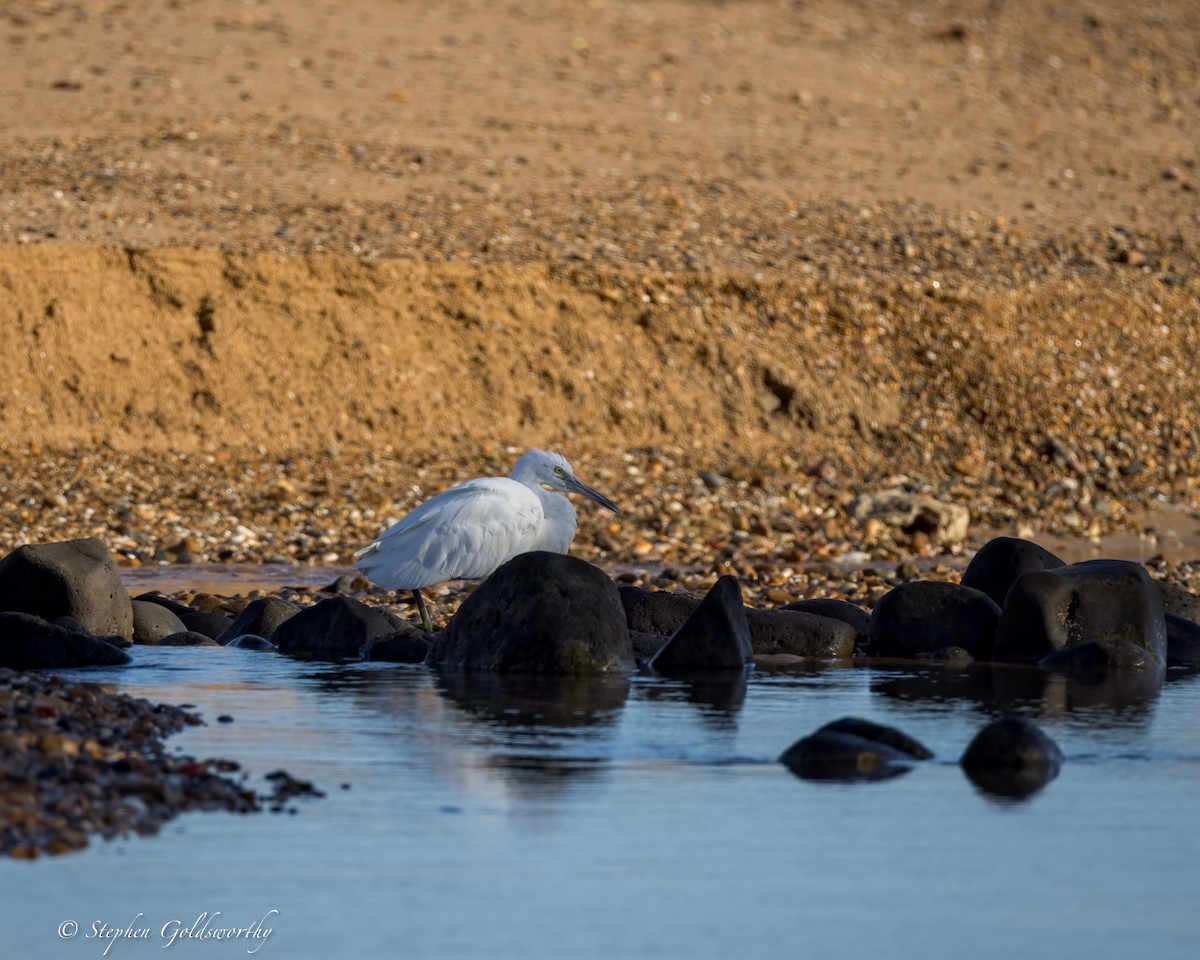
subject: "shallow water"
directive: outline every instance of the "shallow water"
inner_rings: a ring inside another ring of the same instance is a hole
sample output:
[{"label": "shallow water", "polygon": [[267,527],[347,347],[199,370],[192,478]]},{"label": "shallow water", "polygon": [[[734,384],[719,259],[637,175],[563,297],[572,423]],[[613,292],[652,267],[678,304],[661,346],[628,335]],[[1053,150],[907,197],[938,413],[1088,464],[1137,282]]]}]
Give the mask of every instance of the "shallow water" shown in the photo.
[{"label": "shallow water", "polygon": [[[266,923],[272,934],[260,941],[176,941],[168,955],[322,958],[338,955],[415,958],[844,957],[1193,957],[1200,934],[1200,837],[1193,820],[1200,789],[1200,677],[1171,680],[1161,691],[1069,685],[1027,670],[953,670],[841,666],[797,672],[754,671],[744,683],[697,684],[648,678],[573,684],[438,676],[424,668],[389,664],[323,664],[228,648],[139,648],[132,667],[76,672],[140,696],[197,706],[209,722],[170,741],[190,754],[236,758],[262,788],[261,775],[278,768],[315,782],[328,797],[288,803],[294,814],[188,814],[156,836],[95,843],[82,853],[32,862],[0,861],[0,922],[5,956],[160,956],[171,928],[219,912],[215,926]],[[938,758],[892,780],[851,784],[803,782],[773,760],[795,739],[847,713],[898,726],[931,746]],[[1060,777],[1022,803],[979,794],[954,763],[980,725],[1004,711],[1035,716],[1068,756]],[[108,942],[90,935],[94,923],[150,929],[150,939]],[[56,933],[66,920],[81,926],[69,941]]]}]

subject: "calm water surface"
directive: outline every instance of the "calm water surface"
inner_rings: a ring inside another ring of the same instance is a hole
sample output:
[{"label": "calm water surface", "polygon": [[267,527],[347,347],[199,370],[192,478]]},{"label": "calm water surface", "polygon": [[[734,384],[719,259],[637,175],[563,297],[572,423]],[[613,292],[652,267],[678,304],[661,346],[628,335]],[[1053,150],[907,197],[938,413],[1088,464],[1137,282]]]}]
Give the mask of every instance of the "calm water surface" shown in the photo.
[{"label": "calm water surface", "polygon": [[[170,741],[184,752],[237,759],[261,789],[261,775],[281,767],[327,791],[326,799],[293,801],[294,814],[188,814],[154,837],[95,843],[83,853],[28,863],[0,860],[2,956],[101,957],[109,944],[88,935],[94,923],[151,928],[151,939],[112,942],[109,957],[257,957],[539,958],[927,957],[1195,957],[1200,949],[1200,731],[1200,677],[1171,680],[1159,692],[1046,684],[1035,673],[835,667],[792,673],[753,672],[744,684],[705,685],[645,678],[580,684],[534,684],[438,676],[423,668],[382,664],[323,664],[225,648],[139,648],[133,667],[77,673],[151,699],[194,704],[209,722]],[[797,737],[847,713],[899,726],[932,747],[938,759],[888,781],[842,785],[801,781],[773,760]],[[999,801],[978,793],[953,762],[983,722],[1006,711],[1035,716],[1068,755],[1060,777],[1026,802]],[[163,925],[191,925],[203,912],[221,913],[217,925],[247,926],[269,915],[265,942],[179,940],[164,953]],[[66,941],[56,933],[64,921],[78,921],[81,932]]]}]

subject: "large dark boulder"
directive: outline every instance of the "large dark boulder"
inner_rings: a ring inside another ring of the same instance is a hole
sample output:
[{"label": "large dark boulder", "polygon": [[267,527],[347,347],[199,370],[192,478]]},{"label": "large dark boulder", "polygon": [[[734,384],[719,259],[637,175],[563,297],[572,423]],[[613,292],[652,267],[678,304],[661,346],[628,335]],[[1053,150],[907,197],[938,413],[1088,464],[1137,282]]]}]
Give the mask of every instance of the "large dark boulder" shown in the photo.
[{"label": "large dark boulder", "polygon": [[131,602],[133,614],[133,642],[139,644],[156,644],[165,637],[187,629],[178,616],[161,604],[136,599]]},{"label": "large dark boulder", "polygon": [[1064,561],[1037,544],[1027,540],[1007,537],[997,537],[985,544],[970,561],[961,579],[962,585],[977,589],[987,594],[1001,607],[1013,582],[1023,573],[1058,568],[1065,565]]},{"label": "large dark boulder", "polygon": [[220,643],[225,644],[237,637],[248,634],[269,638],[280,625],[303,609],[300,605],[275,597],[260,597],[247,604],[222,633],[215,638]]},{"label": "large dark boulder", "polygon": [[1131,644],[1144,649],[1149,656],[1143,663],[1152,667],[1165,667],[1167,651],[1167,630],[1162,601],[1152,578],[1141,564],[1116,560],[1093,560],[1053,569],[1022,574],[1013,584],[1007,596],[997,632],[995,659],[1009,662],[1036,663],[1071,646],[1088,643],[1101,645],[1091,651],[1093,656],[1104,656],[1107,649],[1111,667],[1137,667],[1136,659],[1123,655],[1116,644]]},{"label": "large dark boulder", "polygon": [[277,645],[280,652],[328,658],[357,657],[360,651],[367,643],[392,633],[391,626],[381,612],[354,599],[342,597],[331,597],[305,608],[279,625],[270,639]]},{"label": "large dark boulder", "polygon": [[71,616],[94,635],[116,635],[129,640],[133,634],[133,614],[130,600],[112,555],[103,542],[94,538],[19,547],[0,561],[0,611],[22,611],[52,621],[61,616]]},{"label": "large dark boulder", "polygon": [[453,669],[558,675],[598,674],[632,667],[633,655],[620,597],[613,581],[601,570],[575,557],[540,551],[518,555],[495,571],[464,601],[446,629],[437,633],[428,661]]},{"label": "large dark boulder", "polygon": [[825,725],[810,735],[795,742],[781,756],[779,760],[804,779],[846,781],[886,779],[909,770],[914,761],[928,759],[934,755],[923,744],[899,730],[859,718],[846,717]]},{"label": "large dark boulder", "polygon": [[797,611],[840,620],[848,624],[854,629],[856,646],[865,648],[869,642],[871,616],[870,611],[852,602],[835,598],[810,598],[790,603],[780,608],[784,611]]},{"label": "large dark boulder", "polygon": [[870,642],[867,649],[872,656],[909,658],[931,654],[946,648],[961,648],[977,660],[991,659],[995,634],[1001,611],[995,602],[981,591],[957,584],[934,581],[914,581],[897,586],[882,597],[872,612]]},{"label": "large dark boulder", "polygon": [[1026,718],[1009,716],[986,725],[969,744],[959,763],[970,780],[984,792],[1001,797],[1018,799],[1030,796],[1059,774],[1063,757],[1058,745],[1035,724]]},{"label": "large dark boulder", "polygon": [[741,669],[753,659],[753,648],[738,580],[732,576],[722,576],[691,614],[667,640],[651,660],[650,666],[658,672]]},{"label": "large dark boulder", "polygon": [[35,615],[19,612],[0,612],[0,666],[15,669],[57,669],[74,667],[119,665],[129,663],[130,658],[119,645],[123,639],[99,637],[50,623]]}]

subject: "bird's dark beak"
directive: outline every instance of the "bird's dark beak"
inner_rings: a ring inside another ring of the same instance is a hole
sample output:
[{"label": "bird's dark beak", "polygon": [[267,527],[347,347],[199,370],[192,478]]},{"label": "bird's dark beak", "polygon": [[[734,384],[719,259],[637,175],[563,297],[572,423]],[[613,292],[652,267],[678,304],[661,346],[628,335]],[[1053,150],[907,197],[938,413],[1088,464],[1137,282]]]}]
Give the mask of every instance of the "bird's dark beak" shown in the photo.
[{"label": "bird's dark beak", "polygon": [[617,515],[621,515],[622,511],[609,499],[575,477],[571,476],[564,479],[564,486],[568,491],[580,494],[588,498]]}]

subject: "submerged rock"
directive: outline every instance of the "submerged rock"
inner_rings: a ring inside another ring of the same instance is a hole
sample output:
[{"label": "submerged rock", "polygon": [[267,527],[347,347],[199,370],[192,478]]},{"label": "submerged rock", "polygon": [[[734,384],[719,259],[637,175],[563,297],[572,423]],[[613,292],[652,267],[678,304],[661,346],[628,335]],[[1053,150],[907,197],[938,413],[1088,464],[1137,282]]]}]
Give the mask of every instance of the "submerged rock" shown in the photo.
[{"label": "submerged rock", "polygon": [[899,730],[859,718],[845,717],[821,727],[812,734],[797,741],[781,755],[780,761],[796,774],[804,779],[845,781],[886,779],[906,772],[914,762],[932,757],[932,752],[918,741]]},{"label": "submerged rock", "polygon": [[0,561],[0,611],[21,611],[52,621],[61,616],[73,617],[95,636],[114,635],[131,640],[133,633],[133,613],[130,600],[113,557],[105,544],[94,537],[76,540],[19,547]]},{"label": "submerged rock", "polygon": [[1063,758],[1061,751],[1055,742],[1030,720],[1022,717],[1008,716],[989,724],[979,731],[962,756],[960,763],[969,779],[984,792],[1002,797],[1018,799],[1030,796],[1059,774]]},{"label": "submerged rock", "polygon": [[244,634],[230,639],[225,645],[231,648],[260,651],[273,651],[277,648],[271,641],[264,637],[253,634]]},{"label": "submerged rock", "polygon": [[398,631],[388,636],[367,643],[360,652],[363,660],[369,660],[404,663],[424,663],[431,649],[431,643],[425,632],[415,629]]},{"label": "submerged rock", "polygon": [[632,668],[633,655],[621,600],[615,584],[603,571],[575,557],[539,551],[518,555],[495,571],[464,601],[447,628],[436,635],[428,661],[455,669],[559,675],[598,674]]}]

